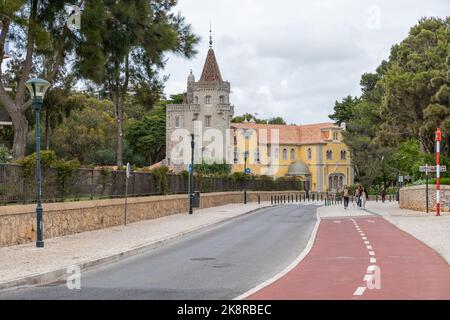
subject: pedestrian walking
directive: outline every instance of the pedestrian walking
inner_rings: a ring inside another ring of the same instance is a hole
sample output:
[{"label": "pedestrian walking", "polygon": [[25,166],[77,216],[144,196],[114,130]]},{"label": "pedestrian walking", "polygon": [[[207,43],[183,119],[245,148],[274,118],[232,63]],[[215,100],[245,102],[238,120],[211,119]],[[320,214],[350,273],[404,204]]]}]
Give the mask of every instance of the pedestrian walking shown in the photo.
[{"label": "pedestrian walking", "polygon": [[383,204],[385,202],[386,194],[386,192],[384,188],[383,188],[381,192],[381,197]]},{"label": "pedestrian walking", "polygon": [[362,189],[362,208],[365,209],[367,198],[368,200],[368,192],[366,188],[362,187],[363,191]]},{"label": "pedestrian walking", "polygon": [[345,185],[343,191],[344,205],[344,209],[347,210],[349,202],[349,191],[347,185]]},{"label": "pedestrian walking", "polygon": [[360,185],[358,186],[357,199],[357,205],[358,209],[361,209],[362,205],[363,189],[364,188]]}]

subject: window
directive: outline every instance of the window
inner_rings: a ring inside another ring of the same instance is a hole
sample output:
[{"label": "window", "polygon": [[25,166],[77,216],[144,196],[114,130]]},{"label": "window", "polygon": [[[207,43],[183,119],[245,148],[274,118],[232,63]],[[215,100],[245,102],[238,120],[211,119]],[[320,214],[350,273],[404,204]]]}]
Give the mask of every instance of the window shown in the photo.
[{"label": "window", "polygon": [[176,116],[175,119],[175,126],[176,128],[180,128],[180,116]]},{"label": "window", "polygon": [[195,104],[198,104],[199,103],[199,99],[198,96],[195,96]]},{"label": "window", "polygon": [[308,148],[308,155],[307,153],[308,160],[312,160],[312,149],[310,148]]},{"label": "window", "polygon": [[293,147],[290,152],[290,158],[291,160],[295,160],[296,156],[295,158],[295,150]]},{"label": "window", "polygon": [[205,99],[205,103],[207,104],[211,104],[212,97],[210,96],[206,96]]},{"label": "window", "polygon": [[221,104],[225,103],[225,95],[224,97],[223,95],[219,97],[220,103],[223,103]]},{"label": "window", "polygon": [[346,160],[347,156],[347,152],[344,150],[345,151],[341,151],[341,160]]},{"label": "window", "polygon": [[275,160],[278,160],[279,158],[279,148],[275,148],[274,157]]},{"label": "window", "polygon": [[259,148],[256,152],[255,156],[256,158],[257,163],[258,163],[262,162],[260,160],[260,151]]},{"label": "window", "polygon": [[205,116],[205,127],[211,127],[211,117],[212,116],[209,115]]},{"label": "window", "polygon": [[240,152],[236,151],[234,153],[234,163],[237,164],[239,160],[239,153]]},{"label": "window", "polygon": [[332,160],[332,151],[330,150],[328,150],[326,154],[327,160]]},{"label": "window", "polygon": [[285,147],[283,150],[283,160],[287,160],[288,159],[287,150]]},{"label": "window", "polygon": [[339,133],[335,132],[333,134],[333,140],[338,141],[338,134]]}]

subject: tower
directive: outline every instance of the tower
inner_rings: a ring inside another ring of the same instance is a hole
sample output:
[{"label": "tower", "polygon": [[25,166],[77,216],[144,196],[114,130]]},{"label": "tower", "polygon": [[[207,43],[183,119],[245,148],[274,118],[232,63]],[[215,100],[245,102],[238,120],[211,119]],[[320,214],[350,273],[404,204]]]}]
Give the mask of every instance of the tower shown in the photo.
[{"label": "tower", "polygon": [[[219,162],[227,158],[227,135],[229,132],[231,121],[234,114],[234,107],[230,103],[230,99],[231,87],[229,82],[223,80],[213,47],[212,35],[210,35],[209,47],[200,80],[196,82],[192,69],[187,80],[187,89],[186,100],[183,104],[171,105],[167,105],[166,116],[166,160],[169,166],[176,171],[187,169],[187,164],[182,164],[176,163],[171,159],[174,149],[180,143],[172,141],[172,135],[176,129],[184,129],[197,135],[196,140],[196,145],[201,147],[195,151],[196,161],[209,160],[213,158]],[[216,136],[220,133],[222,141],[222,150],[211,150],[209,142],[197,141],[200,137],[204,138],[212,134]],[[194,127],[202,132],[195,132]]]}]

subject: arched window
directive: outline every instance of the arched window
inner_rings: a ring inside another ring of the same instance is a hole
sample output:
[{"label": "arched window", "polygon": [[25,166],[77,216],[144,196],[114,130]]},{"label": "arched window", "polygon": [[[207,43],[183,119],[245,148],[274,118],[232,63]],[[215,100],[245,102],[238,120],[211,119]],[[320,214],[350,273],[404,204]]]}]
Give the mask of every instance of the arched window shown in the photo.
[{"label": "arched window", "polygon": [[205,99],[205,104],[211,104],[212,98],[211,96],[206,96]]},{"label": "arched window", "polygon": [[219,98],[220,103],[223,103],[221,104],[225,103],[225,96],[221,95]]},{"label": "arched window", "polygon": [[175,126],[176,128],[180,128],[180,116],[176,116],[175,119]]},{"label": "arched window", "polygon": [[341,152],[341,160],[346,160],[347,156],[347,152],[344,150],[342,151]]},{"label": "arched window", "polygon": [[274,155],[274,159],[277,160],[279,159],[279,148],[275,148]]},{"label": "arched window", "polygon": [[312,160],[312,149],[310,148],[308,148],[308,156],[307,154],[308,160]]},{"label": "arched window", "polygon": [[196,105],[197,104],[199,103],[199,97],[197,96],[195,96],[194,100]]},{"label": "arched window", "polygon": [[287,150],[285,147],[283,150],[283,160],[287,160],[288,158]]},{"label": "arched window", "polygon": [[295,158],[295,150],[293,147],[290,152],[290,158],[291,160],[295,160],[296,156]]},{"label": "arched window", "polygon": [[332,152],[333,151],[329,150],[327,152],[327,160],[332,160]]},{"label": "arched window", "polygon": [[339,137],[337,132],[334,132],[333,135],[333,140],[338,141],[338,137]]}]

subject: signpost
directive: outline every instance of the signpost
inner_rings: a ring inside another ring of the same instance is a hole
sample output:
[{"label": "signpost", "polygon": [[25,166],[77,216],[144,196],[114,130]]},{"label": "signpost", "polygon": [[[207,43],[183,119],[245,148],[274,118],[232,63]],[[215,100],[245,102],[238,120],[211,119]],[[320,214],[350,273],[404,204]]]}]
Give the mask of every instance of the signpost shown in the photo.
[{"label": "signpost", "polygon": [[436,195],[436,216],[440,216],[440,174],[441,170],[440,165],[440,143],[442,139],[442,133],[439,127],[436,132],[436,138],[435,136],[436,144]]},{"label": "signpost", "polygon": [[[436,173],[437,171],[437,166],[429,166],[427,163],[425,166],[421,166],[419,167],[419,171],[426,174],[426,208],[427,214],[429,211],[429,177],[430,173]],[[440,166],[440,172],[445,172],[447,171],[447,167],[445,166]]]},{"label": "signpost", "polygon": [[127,225],[127,206],[128,188],[128,181],[130,177],[131,173],[131,167],[130,163],[127,163],[126,170],[125,188],[125,201],[124,218],[124,224]]}]

